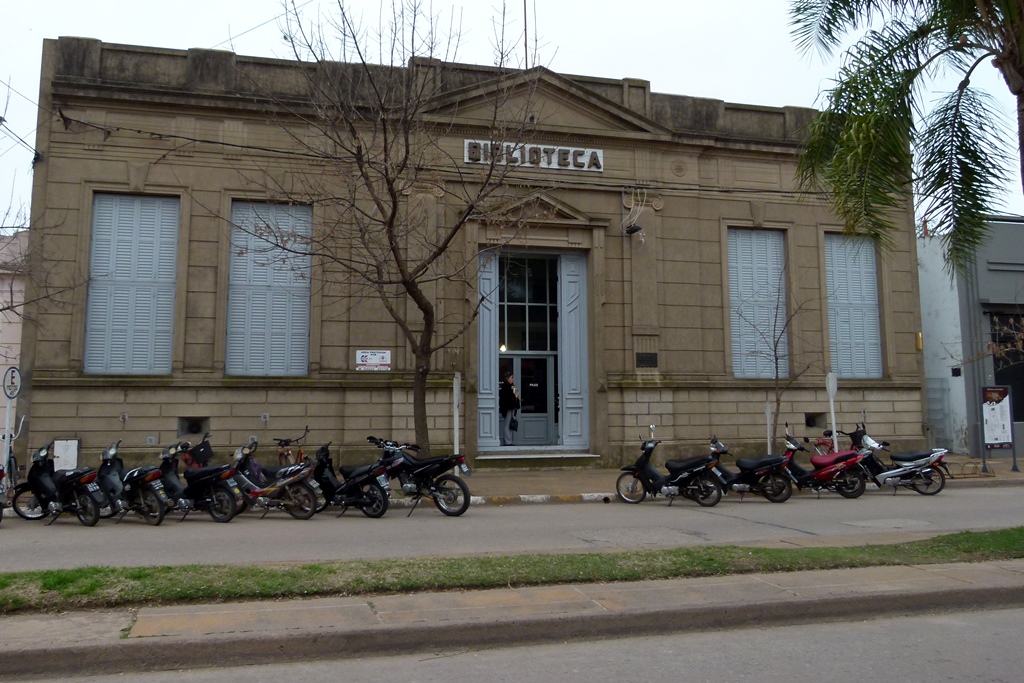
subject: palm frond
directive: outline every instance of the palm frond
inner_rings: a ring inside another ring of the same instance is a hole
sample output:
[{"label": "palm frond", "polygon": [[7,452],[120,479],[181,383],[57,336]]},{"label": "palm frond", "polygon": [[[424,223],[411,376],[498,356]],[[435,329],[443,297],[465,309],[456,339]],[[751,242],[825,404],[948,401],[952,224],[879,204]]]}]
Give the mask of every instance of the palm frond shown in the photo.
[{"label": "palm frond", "polygon": [[927,62],[929,32],[916,25],[892,22],[882,30],[870,32],[848,52],[835,87],[827,93],[827,110],[814,120],[808,132],[805,151],[798,165],[798,179],[804,189],[824,189],[829,193],[833,209],[843,221],[849,233],[868,236],[884,245],[890,241],[892,211],[903,207],[909,196],[912,164],[911,143],[914,134],[917,79]]},{"label": "palm frond", "polygon": [[871,26],[876,19],[884,22],[890,18],[903,19],[927,9],[931,3],[920,0],[793,0],[790,10],[790,22],[791,32],[800,50],[806,52],[815,49],[824,55],[830,55],[841,45],[847,33]]},{"label": "palm frond", "polygon": [[987,234],[987,222],[994,201],[1000,197],[1009,178],[1009,166],[1013,159],[1005,151],[1006,124],[997,116],[998,108],[987,93],[966,87],[948,95],[933,108],[916,143],[917,158],[915,163],[920,214],[936,232],[942,234],[947,266],[951,271],[964,271],[972,262],[975,253]]}]

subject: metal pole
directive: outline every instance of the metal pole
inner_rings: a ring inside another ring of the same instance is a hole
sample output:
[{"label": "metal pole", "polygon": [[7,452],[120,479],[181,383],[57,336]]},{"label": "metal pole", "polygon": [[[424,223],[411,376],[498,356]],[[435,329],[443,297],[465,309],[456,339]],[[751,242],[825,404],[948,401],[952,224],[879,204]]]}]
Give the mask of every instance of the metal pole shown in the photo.
[{"label": "metal pole", "polygon": [[458,455],[460,452],[459,435],[460,429],[460,412],[461,390],[461,372],[455,372],[453,383],[453,434],[454,454]]},{"label": "metal pole", "polygon": [[[11,424],[13,400],[8,397],[4,433],[3,438],[4,442],[3,455],[3,460],[0,464],[0,469],[5,470],[10,463],[10,456],[12,447],[11,430]],[[13,481],[12,478],[17,476],[18,472],[7,472],[8,481]],[[7,501],[0,500],[0,506],[5,506]],[[9,490],[8,497],[12,495]]]}]

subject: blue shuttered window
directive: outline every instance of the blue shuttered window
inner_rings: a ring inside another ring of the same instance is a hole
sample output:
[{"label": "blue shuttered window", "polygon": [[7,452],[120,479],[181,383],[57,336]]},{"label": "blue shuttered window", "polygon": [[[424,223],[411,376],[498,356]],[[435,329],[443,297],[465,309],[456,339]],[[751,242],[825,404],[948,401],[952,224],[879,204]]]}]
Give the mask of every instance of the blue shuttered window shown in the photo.
[{"label": "blue shuttered window", "polygon": [[312,221],[312,207],[235,201],[232,208],[232,228],[229,278],[226,371],[230,375],[302,376],[308,374],[310,299],[310,256],[294,253],[283,247],[291,244],[296,251],[307,251]]},{"label": "blue shuttered window", "polygon": [[784,242],[783,232],[746,229],[728,229],[730,304],[733,372],[736,377],[771,378],[776,377],[776,361],[779,377],[788,377],[788,353]]},{"label": "blue shuttered window", "polygon": [[838,378],[882,378],[881,345],[875,249],[871,239],[830,234],[825,236],[830,346],[832,369]]},{"label": "blue shuttered window", "polygon": [[171,374],[176,277],[179,203],[178,198],[96,194],[93,203],[93,221],[83,369],[88,374]]}]

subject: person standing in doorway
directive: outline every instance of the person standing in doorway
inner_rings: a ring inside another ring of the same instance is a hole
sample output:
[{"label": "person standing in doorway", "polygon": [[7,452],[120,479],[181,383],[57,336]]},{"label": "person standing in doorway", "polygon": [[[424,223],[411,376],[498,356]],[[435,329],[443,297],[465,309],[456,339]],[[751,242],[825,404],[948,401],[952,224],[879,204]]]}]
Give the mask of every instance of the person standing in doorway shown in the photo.
[{"label": "person standing in doorway", "polygon": [[513,372],[509,370],[503,373],[499,391],[499,410],[501,421],[501,441],[503,446],[513,445],[514,434],[511,428],[511,423],[521,405],[518,391],[515,386]]}]

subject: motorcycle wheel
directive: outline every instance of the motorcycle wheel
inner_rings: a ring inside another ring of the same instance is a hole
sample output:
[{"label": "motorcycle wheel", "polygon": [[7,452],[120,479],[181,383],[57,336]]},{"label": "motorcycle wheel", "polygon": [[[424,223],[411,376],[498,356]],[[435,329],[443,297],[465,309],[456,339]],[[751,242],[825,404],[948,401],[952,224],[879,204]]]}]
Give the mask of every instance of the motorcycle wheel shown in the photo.
[{"label": "motorcycle wheel", "polygon": [[317,512],[316,497],[315,493],[312,488],[306,483],[301,481],[287,486],[284,492],[286,499],[283,504],[285,509],[293,518],[305,520],[310,518]]},{"label": "motorcycle wheel", "polygon": [[864,475],[860,470],[850,469],[843,473],[841,479],[836,482],[836,491],[845,498],[852,499],[856,498],[862,495],[866,488],[866,479]]},{"label": "motorcycle wheel", "polygon": [[764,477],[761,481],[762,493],[765,498],[771,502],[776,503],[781,503],[787,501],[791,496],[793,492],[793,488],[792,481],[779,472],[772,472]]},{"label": "motorcycle wheel", "polygon": [[940,469],[932,467],[928,467],[914,474],[910,482],[912,488],[920,494],[925,495],[934,495],[940,492],[944,488],[945,482],[945,476]]},{"label": "motorcycle wheel", "polygon": [[637,504],[643,501],[646,496],[646,491],[640,479],[635,477],[632,472],[623,472],[618,478],[616,482],[616,491],[619,498],[623,502],[631,504]]},{"label": "motorcycle wheel", "polygon": [[385,514],[389,506],[389,497],[377,482],[371,482],[363,485],[361,493],[363,497],[371,502],[360,508],[364,515],[371,518],[380,518]]},{"label": "motorcycle wheel", "polygon": [[48,511],[40,502],[27,484],[16,488],[13,500],[13,509],[18,516],[26,520],[36,520],[44,518],[48,515]]},{"label": "motorcycle wheel", "polygon": [[83,526],[91,527],[96,525],[100,518],[100,513],[99,506],[89,493],[88,491],[83,489],[76,492],[76,515],[78,519]]},{"label": "motorcycle wheel", "polygon": [[156,526],[161,524],[166,514],[166,507],[162,501],[152,490],[147,489],[143,491],[141,499],[141,506],[136,510],[144,519],[149,525]]},{"label": "motorcycle wheel", "polygon": [[232,490],[226,484],[218,484],[212,489],[210,506],[208,511],[212,519],[217,522],[224,523],[229,522],[237,514],[239,510],[235,496]]},{"label": "motorcycle wheel", "polygon": [[701,507],[712,507],[718,504],[722,497],[722,492],[716,480],[708,475],[703,475],[698,477],[695,483],[697,490],[695,500]]},{"label": "motorcycle wheel", "polygon": [[432,487],[432,495],[436,506],[442,513],[448,516],[459,516],[466,512],[470,504],[470,493],[468,487],[462,479],[450,474],[444,474],[434,480]]}]

